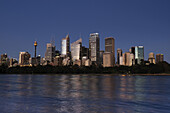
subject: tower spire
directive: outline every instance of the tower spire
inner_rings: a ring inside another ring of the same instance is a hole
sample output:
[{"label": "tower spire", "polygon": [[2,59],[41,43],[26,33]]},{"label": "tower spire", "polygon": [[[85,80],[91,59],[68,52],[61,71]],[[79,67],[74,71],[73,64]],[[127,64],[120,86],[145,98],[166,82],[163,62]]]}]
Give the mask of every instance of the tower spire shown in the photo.
[{"label": "tower spire", "polygon": [[35,52],[35,56],[34,56],[36,59],[36,53],[37,41],[34,42]]}]

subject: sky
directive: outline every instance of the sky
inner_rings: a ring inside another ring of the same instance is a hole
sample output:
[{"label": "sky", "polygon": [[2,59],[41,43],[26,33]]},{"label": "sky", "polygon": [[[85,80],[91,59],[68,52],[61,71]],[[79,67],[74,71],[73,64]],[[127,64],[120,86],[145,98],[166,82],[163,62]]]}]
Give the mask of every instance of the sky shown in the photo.
[{"label": "sky", "polygon": [[7,53],[9,57],[18,58],[20,51],[28,51],[34,57],[34,47],[33,45],[35,40],[38,42],[37,53],[44,57],[46,49],[46,44],[49,43],[53,38],[55,41],[56,49],[61,50],[61,39],[65,37],[69,34],[71,43],[77,40],[81,37],[83,41],[83,46],[89,47],[89,37],[90,33],[99,33],[100,37],[100,50],[104,50],[104,39],[107,37],[115,37],[115,50],[120,47],[124,52],[128,52],[130,47],[143,45],[145,53],[145,60],[149,59],[148,58],[148,54],[151,52],[164,54],[165,61],[170,62],[170,0],[0,0],[0,54]]}]

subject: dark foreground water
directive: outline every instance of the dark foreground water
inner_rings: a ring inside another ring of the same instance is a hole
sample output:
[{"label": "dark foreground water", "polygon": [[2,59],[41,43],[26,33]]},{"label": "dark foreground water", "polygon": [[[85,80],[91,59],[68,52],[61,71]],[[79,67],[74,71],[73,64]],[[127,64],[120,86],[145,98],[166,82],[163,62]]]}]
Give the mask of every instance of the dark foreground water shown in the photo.
[{"label": "dark foreground water", "polygon": [[93,113],[107,113],[111,112],[116,113],[149,113],[147,112],[156,113],[170,113],[170,76],[132,76],[110,75],[0,75],[0,113],[56,113],[61,112],[66,113],[70,112],[73,113],[77,113],[81,112],[88,113],[92,112]]}]

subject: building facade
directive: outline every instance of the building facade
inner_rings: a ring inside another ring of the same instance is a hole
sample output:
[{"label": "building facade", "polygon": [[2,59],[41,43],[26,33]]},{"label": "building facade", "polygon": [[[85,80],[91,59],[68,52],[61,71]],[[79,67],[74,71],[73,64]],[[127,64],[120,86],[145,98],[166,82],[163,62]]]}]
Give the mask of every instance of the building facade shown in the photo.
[{"label": "building facade", "polygon": [[62,40],[61,53],[61,55],[65,55],[67,57],[71,56],[70,55],[70,39],[68,34],[65,39],[64,37]]},{"label": "building facade", "polygon": [[51,43],[47,43],[45,55],[45,60],[49,62],[53,62],[53,61],[55,54],[55,46]]},{"label": "building facade", "polygon": [[5,64],[3,65],[8,65],[9,66],[10,65],[10,61],[6,53],[5,54],[1,54],[0,65]]},{"label": "building facade", "polygon": [[156,54],[156,63],[163,62],[164,60],[164,55],[162,54]]},{"label": "building facade", "polygon": [[20,52],[19,57],[19,65],[29,65],[29,60],[31,57],[31,55],[27,52]]},{"label": "building facade", "polygon": [[73,62],[75,62],[77,60],[81,60],[82,58],[82,39],[81,38],[75,42],[74,41],[71,45],[71,57]]},{"label": "building facade", "polygon": [[135,64],[142,64],[140,63],[144,62],[144,46],[135,46]]},{"label": "building facade", "polygon": [[103,55],[103,67],[113,67],[114,66],[113,61],[113,53],[109,52],[105,52]]},{"label": "building facade", "polygon": [[[103,65],[105,67],[106,64],[105,63],[106,63],[106,61],[104,61],[104,60],[108,60],[108,59],[106,59],[106,56],[110,57],[109,56],[112,56],[113,58],[110,58],[110,67],[113,67],[115,65],[115,41],[114,38],[111,37],[105,38],[105,52],[106,54],[105,54],[105,58],[103,58]],[[107,61],[107,62],[109,62]],[[110,54],[109,53],[110,53]],[[104,62],[105,62],[105,63]],[[108,65],[107,65],[108,66]]]},{"label": "building facade", "polygon": [[155,57],[153,52],[152,52],[148,54],[150,55],[149,56],[148,60],[150,64],[155,64],[156,62],[155,61]]},{"label": "building facade", "polygon": [[97,33],[92,33],[90,34],[89,43],[89,57],[92,63],[93,63],[97,65],[99,65],[100,53],[100,43],[99,34]]}]

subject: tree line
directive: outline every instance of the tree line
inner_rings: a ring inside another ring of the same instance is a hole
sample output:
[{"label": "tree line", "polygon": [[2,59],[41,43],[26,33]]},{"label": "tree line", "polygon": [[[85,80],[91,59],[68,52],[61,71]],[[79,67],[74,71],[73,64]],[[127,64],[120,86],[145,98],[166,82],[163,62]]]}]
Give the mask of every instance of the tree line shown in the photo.
[{"label": "tree line", "polygon": [[97,66],[93,65],[89,67],[81,66],[79,67],[78,65],[70,66],[50,66],[52,65],[41,66],[41,65],[29,67],[22,67],[18,66],[14,67],[9,67],[5,65],[0,66],[0,73],[7,74],[94,74],[92,73],[99,74],[106,74],[104,73],[111,74],[156,74],[163,73],[170,74],[170,64],[169,64],[166,62],[159,62],[161,63],[146,65],[141,65],[127,66],[123,66],[107,67]]}]

